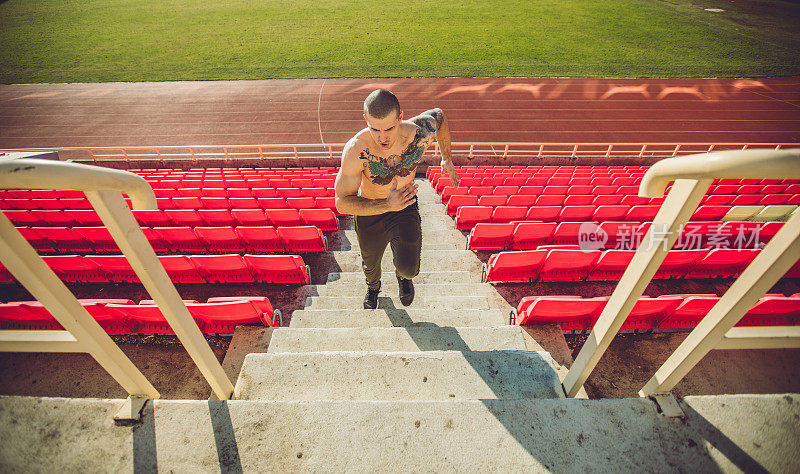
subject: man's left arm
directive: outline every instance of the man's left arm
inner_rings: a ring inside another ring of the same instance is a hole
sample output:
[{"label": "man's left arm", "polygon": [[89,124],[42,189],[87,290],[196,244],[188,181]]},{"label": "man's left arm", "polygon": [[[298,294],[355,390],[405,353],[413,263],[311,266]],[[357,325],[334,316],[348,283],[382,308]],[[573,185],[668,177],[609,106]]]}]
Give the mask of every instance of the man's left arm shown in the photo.
[{"label": "man's left arm", "polygon": [[458,187],[460,180],[452,161],[451,150],[451,140],[448,122],[442,110],[437,108],[424,112],[421,116],[429,116],[434,119],[429,124],[435,127],[436,137],[442,157],[441,167],[448,175],[453,186]]}]

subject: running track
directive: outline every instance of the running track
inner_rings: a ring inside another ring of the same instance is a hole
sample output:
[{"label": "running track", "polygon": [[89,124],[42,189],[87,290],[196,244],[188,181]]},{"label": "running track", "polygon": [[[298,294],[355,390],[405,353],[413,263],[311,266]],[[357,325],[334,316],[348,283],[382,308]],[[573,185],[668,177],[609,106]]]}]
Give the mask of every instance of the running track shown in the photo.
[{"label": "running track", "polygon": [[553,78],[336,79],[134,83],[0,85],[0,148],[325,143],[343,143],[365,125],[361,116],[363,98],[375,87],[387,87],[397,94],[408,118],[436,105],[444,109],[450,122],[454,142],[599,142],[603,143],[654,142],[800,142],[800,77],[760,79],[623,79]]}]

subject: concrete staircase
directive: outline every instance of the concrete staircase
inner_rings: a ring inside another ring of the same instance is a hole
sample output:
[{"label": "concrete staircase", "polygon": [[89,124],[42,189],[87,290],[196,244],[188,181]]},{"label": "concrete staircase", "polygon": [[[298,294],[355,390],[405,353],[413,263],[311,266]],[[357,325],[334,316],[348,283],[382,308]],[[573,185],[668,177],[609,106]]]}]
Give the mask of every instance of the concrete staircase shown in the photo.
[{"label": "concrete staircase", "polygon": [[446,215],[437,195],[427,181],[420,181],[419,198],[423,232],[421,272],[415,280],[415,301],[407,308],[400,304],[390,247],[382,260],[383,278],[378,310],[361,310],[366,287],[360,267],[360,254],[354,231],[343,231],[351,246],[349,250],[335,252],[336,262],[343,271],[330,274],[327,284],[316,287],[317,296],[308,297],[305,309],[293,313],[289,327],[273,330],[267,353],[250,353],[244,360],[234,394],[236,400],[328,401],[335,400],[386,401],[450,401],[495,399],[564,398],[557,372],[558,365],[547,351],[529,351],[521,328],[507,325],[509,306],[490,284],[480,283],[480,262],[472,251],[465,250],[465,239]]},{"label": "concrete staircase", "polygon": [[796,395],[736,395],[685,397],[677,401],[682,418],[665,417],[657,402],[644,398],[590,400],[564,398],[560,380],[565,370],[553,360],[572,362],[559,329],[530,338],[529,330],[507,325],[509,305],[488,285],[479,283],[480,261],[464,247],[465,240],[445,214],[428,182],[419,182],[424,241],[422,272],[415,280],[416,300],[409,308],[400,305],[390,257],[384,260],[383,290],[378,310],[360,310],[365,287],[359,265],[358,247],[352,231],[343,231],[350,249],[332,252],[341,271],[329,275],[327,284],[316,288],[303,310],[295,311],[287,328],[242,327],[234,337],[223,364],[236,384],[234,399],[227,401],[191,400],[151,400],[143,406],[140,424],[117,427],[111,420],[124,400],[23,397],[0,397],[0,467],[1,471],[126,472],[483,472],[797,472],[800,468],[796,447],[799,438],[800,398]]}]

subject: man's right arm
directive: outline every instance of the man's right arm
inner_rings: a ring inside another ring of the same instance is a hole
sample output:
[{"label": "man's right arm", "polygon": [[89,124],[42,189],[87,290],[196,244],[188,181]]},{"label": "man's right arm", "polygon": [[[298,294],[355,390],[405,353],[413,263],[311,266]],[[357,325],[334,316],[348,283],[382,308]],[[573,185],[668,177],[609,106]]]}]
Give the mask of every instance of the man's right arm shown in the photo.
[{"label": "man's right arm", "polygon": [[396,180],[392,181],[388,197],[384,199],[369,199],[357,195],[362,179],[362,164],[357,155],[358,151],[354,139],[346,144],[342,156],[341,166],[335,180],[335,204],[339,213],[353,215],[375,215],[403,209],[414,202],[417,186],[412,182],[400,189],[396,189]]}]

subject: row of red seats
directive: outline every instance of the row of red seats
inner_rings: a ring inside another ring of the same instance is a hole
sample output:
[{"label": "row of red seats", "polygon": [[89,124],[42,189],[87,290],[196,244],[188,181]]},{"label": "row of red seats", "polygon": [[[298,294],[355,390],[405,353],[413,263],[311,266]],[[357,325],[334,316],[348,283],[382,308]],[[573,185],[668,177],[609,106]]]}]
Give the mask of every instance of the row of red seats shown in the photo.
[{"label": "row of red seats", "polygon": [[[477,223],[505,223],[517,221],[540,221],[544,222],[613,221],[641,222],[653,221],[661,206],[653,205],[625,206],[606,206],[584,205],[582,206],[499,206],[495,207],[487,206],[462,206],[458,208],[455,221],[457,230],[471,230]],[[731,206],[718,206],[704,205],[698,207],[689,220],[696,221],[720,221],[730,210]]]},{"label": "row of red seats", "polygon": [[[597,224],[590,222],[560,222],[479,223],[469,232],[467,248],[474,251],[515,250],[529,250],[544,245],[581,245],[585,248],[628,249],[636,249],[650,226],[650,222],[639,223],[612,221],[605,221]],[[760,244],[768,242],[783,226],[784,222],[688,222],[680,230],[680,234],[673,248],[718,248],[725,247],[746,248],[758,248]]]},{"label": "row of red seats", "polygon": [[[538,282],[597,280],[614,280],[620,278],[628,266],[636,251],[626,250],[585,251],[577,248],[544,248],[540,247],[535,250],[510,251],[500,252],[491,256],[482,271],[482,282],[502,282],[507,281]],[[761,251],[756,249],[719,249],[670,250],[654,276],[657,279],[675,278],[700,279],[737,277]],[[800,261],[787,272],[786,277],[800,277]]]},{"label": "row of red seats", "polygon": [[182,174],[238,174],[243,173],[247,174],[256,173],[287,174],[291,175],[298,174],[304,174],[335,173],[339,168],[331,167],[270,167],[266,168],[258,167],[254,167],[236,168],[233,167],[229,168],[191,168],[187,169],[175,168],[131,168],[128,171],[138,174],[161,174],[165,175]]},{"label": "row of red seats", "polygon": [[[132,210],[133,214],[141,226],[154,227],[187,226],[193,227],[204,226],[294,226],[313,225],[325,231],[333,231],[338,229],[338,222],[334,213],[329,209],[202,209],[168,209],[166,210]],[[102,226],[102,222],[94,210],[6,210],[2,212],[16,225],[33,227],[56,226],[68,227],[81,226]]]},{"label": "row of red seats", "polygon": [[[621,330],[662,329],[677,329],[694,328],[719,300],[718,296],[711,294],[683,295],[663,295],[656,298],[641,296],[623,325]],[[558,324],[563,331],[584,331],[591,330],[610,297],[582,298],[578,296],[531,296],[522,298],[516,310],[516,324],[527,325]],[[768,294],[761,298],[735,326],[786,326],[800,324],[800,292],[789,297],[779,294]]]},{"label": "row of red seats", "polygon": [[[232,334],[236,325],[260,323],[269,326],[276,326],[279,322],[280,312],[273,308],[267,297],[222,297],[220,298],[209,298],[207,303],[199,303],[193,300],[184,300],[188,310],[202,332],[207,333]],[[157,334],[172,334],[173,332],[157,305],[151,301],[143,301],[137,305],[130,300],[118,299],[87,299],[78,301],[108,334],[127,334],[134,333]],[[51,330],[63,330],[63,328],[43,306],[37,301],[0,304],[0,329]]]},{"label": "row of red seats", "polygon": [[184,188],[230,188],[253,189],[257,188],[280,189],[298,189],[309,188],[326,189],[333,188],[335,177],[313,178],[286,178],[253,176],[251,177],[217,179],[207,178],[200,179],[174,178],[145,178],[153,188],[177,189]]},{"label": "row of red seats", "polygon": [[[267,198],[280,197],[284,198],[297,197],[331,197],[335,195],[333,187],[278,188],[264,187],[200,187],[160,188],[154,183],[153,190],[156,197],[197,197],[248,198]],[[84,199],[85,195],[81,191],[63,190],[8,189],[0,191],[0,199],[45,199],[49,200],[56,199]]]},{"label": "row of red seats", "polygon": [[[299,209],[329,209],[336,214],[335,198],[328,196],[323,197],[259,198],[193,197],[156,198],[158,209]],[[0,209],[7,210],[89,210],[93,208],[87,199],[1,199],[0,204]]]},{"label": "row of red seats", "polygon": [[[486,177],[530,176],[535,175],[557,176],[561,177],[605,175],[624,176],[641,176],[648,170],[650,166],[629,166],[625,165],[611,166],[560,166],[556,165],[548,166],[525,165],[517,166],[455,166],[460,176],[469,177],[477,176]],[[761,182],[765,184],[772,183],[776,184],[784,181],[797,183],[797,180],[766,179],[754,178],[722,178],[714,181],[715,184],[757,184]],[[427,169],[426,176],[431,182],[444,174],[439,166],[431,166]]]},{"label": "row of red seats", "polygon": [[[446,213],[452,216],[456,215],[461,206],[487,206],[491,207],[506,206],[579,206],[584,205],[609,206],[608,211],[618,215],[618,208],[642,205],[661,205],[665,198],[643,198],[633,195],[542,195],[526,194],[502,195],[452,195],[446,203]],[[757,205],[761,206],[776,205],[800,205],[800,194],[788,195],[772,195],[708,195],[703,197],[700,205],[726,206],[730,207],[742,205],[747,206]]]},{"label": "row of red seats", "polygon": [[[299,255],[246,255],[231,254],[227,255],[170,255],[158,256],[159,260],[174,283],[265,283],[310,284],[310,270]],[[63,281],[84,283],[139,282],[138,278],[124,255],[94,256],[60,255],[41,257],[45,262]],[[14,282],[13,277],[7,269],[0,267],[0,282],[5,283]]]},{"label": "row of red seats", "polygon": [[[301,252],[323,252],[327,250],[327,241],[321,230],[314,226],[281,227],[263,226],[241,226],[233,227],[142,227],[143,232],[156,253],[220,253],[247,252],[260,253]],[[38,252],[98,253],[120,253],[119,248],[106,227],[19,227],[19,231]]]},{"label": "row of red seats", "polygon": [[[523,177],[467,177],[461,178],[459,185],[465,187],[479,187],[483,188],[523,186],[540,186],[550,188],[577,188],[567,193],[572,194],[591,194],[590,189],[608,187],[613,188],[638,189],[642,177],[621,176],[615,177],[575,177],[569,178],[541,176]],[[712,185],[709,189],[709,194],[761,194],[800,193],[800,184],[780,182],[776,184],[720,184]],[[450,186],[449,176],[442,176],[432,183],[439,194]]]}]

